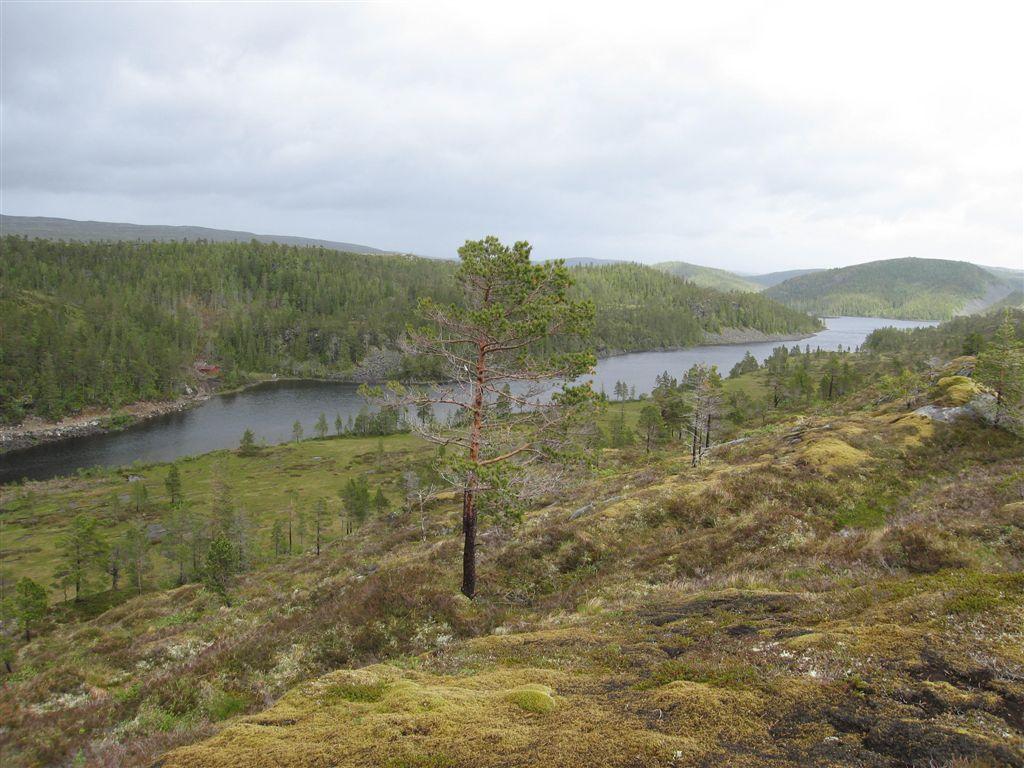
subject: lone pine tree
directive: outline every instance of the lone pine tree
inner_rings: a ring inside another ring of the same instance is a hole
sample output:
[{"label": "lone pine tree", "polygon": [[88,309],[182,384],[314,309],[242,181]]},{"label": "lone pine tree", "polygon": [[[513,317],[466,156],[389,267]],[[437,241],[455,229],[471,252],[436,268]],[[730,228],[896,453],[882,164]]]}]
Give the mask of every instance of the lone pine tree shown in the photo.
[{"label": "lone pine tree", "polygon": [[462,449],[448,452],[447,475],[463,494],[463,563],[462,592],[471,599],[476,593],[476,533],[480,499],[489,497],[496,505],[509,498],[508,465],[556,457],[568,448],[566,424],[594,399],[589,384],[550,390],[557,381],[572,381],[592,368],[597,361],[591,351],[552,352],[551,338],[590,336],[594,317],[593,303],[571,299],[572,276],[561,261],[532,264],[530,244],[522,240],[508,247],[492,236],[467,243],[459,249],[460,265],[455,275],[463,297],[460,304],[443,304],[424,298],[418,308],[427,325],[408,329],[408,352],[435,358],[450,383],[430,391],[409,392],[393,382],[386,392],[365,390],[385,403],[418,409],[440,405],[455,412],[449,423],[463,425],[452,429],[427,419],[412,427],[435,443]]}]

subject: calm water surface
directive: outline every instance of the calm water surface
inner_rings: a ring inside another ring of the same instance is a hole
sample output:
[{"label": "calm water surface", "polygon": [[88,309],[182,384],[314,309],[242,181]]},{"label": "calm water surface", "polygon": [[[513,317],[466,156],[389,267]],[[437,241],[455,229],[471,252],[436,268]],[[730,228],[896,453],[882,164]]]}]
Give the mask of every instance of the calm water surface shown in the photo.
[{"label": "calm water surface", "polygon": [[[79,468],[98,466],[122,466],[136,461],[155,462],[237,446],[243,429],[251,428],[259,440],[272,444],[290,440],[293,422],[301,421],[307,435],[313,434],[313,426],[320,413],[325,413],[333,431],[334,416],[353,417],[366,405],[353,384],[289,381],[264,384],[237,394],[217,396],[194,409],[155,418],[123,431],[73,439],[0,455],[0,484],[22,478],[41,479],[74,473]],[[800,342],[776,342],[698,347],[675,351],[635,353],[600,360],[593,378],[595,389],[612,393],[615,382],[621,380],[636,388],[637,393],[649,392],[657,375],[666,370],[677,377],[697,362],[717,365],[723,375],[749,351],[760,361],[768,357],[775,346],[799,344],[829,350],[858,347],[873,329],[888,326],[903,328],[927,326],[935,323],[868,318],[841,317],[825,319],[827,329]]]}]

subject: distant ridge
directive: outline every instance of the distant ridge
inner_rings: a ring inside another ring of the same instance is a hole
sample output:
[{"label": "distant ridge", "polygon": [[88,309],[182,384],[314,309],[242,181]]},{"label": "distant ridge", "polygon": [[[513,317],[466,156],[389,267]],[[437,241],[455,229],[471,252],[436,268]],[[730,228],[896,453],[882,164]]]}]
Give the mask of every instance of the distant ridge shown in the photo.
[{"label": "distant ridge", "polygon": [[243,231],[226,230],[195,226],[156,225],[93,221],[81,221],[61,218],[5,215],[0,214],[0,235],[19,235],[32,238],[73,241],[135,240],[156,241],[204,240],[214,242],[248,241],[255,240],[259,242],[301,246],[316,246],[346,252],[362,254],[386,254],[395,252],[358,244],[294,236],[274,235],[264,235]]},{"label": "distant ridge", "polygon": [[759,284],[752,278],[742,277],[732,272],[726,270],[679,261],[669,261],[653,264],[654,268],[688,280],[697,285],[725,291],[738,291],[757,292],[763,289],[763,285]]},{"label": "distant ridge", "polygon": [[877,261],[800,275],[766,289],[765,295],[794,308],[821,316],[850,315],[927,320],[947,320],[956,315],[978,313],[1001,301],[1020,286],[1011,269],[1001,273],[966,262],[937,259],[902,258]]},{"label": "distant ridge", "polygon": [[[568,257],[563,259],[565,265],[569,267],[588,266],[602,266],[614,264],[629,263],[625,261],[614,259],[606,259],[587,257]],[[555,259],[545,259],[545,261],[550,261]]]},{"label": "distant ridge", "polygon": [[792,278],[823,271],[821,268],[812,268],[810,269],[797,269],[767,273],[756,275],[741,275],[744,279],[758,284],[763,287],[770,287],[776,285]]}]

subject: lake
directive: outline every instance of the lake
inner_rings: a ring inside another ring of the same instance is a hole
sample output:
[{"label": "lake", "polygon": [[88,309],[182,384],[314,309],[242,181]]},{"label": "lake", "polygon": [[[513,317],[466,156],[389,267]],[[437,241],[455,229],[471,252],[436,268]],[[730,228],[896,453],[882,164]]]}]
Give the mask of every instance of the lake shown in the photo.
[{"label": "lake", "polygon": [[[135,461],[155,462],[237,446],[243,430],[251,428],[259,440],[271,444],[290,440],[294,421],[302,422],[307,436],[313,434],[313,426],[321,412],[326,414],[332,430],[336,413],[346,420],[366,405],[353,384],[310,381],[268,382],[235,394],[215,396],[197,408],[148,420],[123,431],[82,437],[8,453],[0,457],[0,485],[22,478],[39,480],[74,473],[78,468],[127,465]],[[829,350],[858,347],[873,329],[888,326],[902,328],[928,326],[936,323],[869,318],[840,317],[825,319],[826,329],[802,341],[703,346],[673,351],[633,353],[600,360],[593,378],[595,390],[612,393],[615,381],[624,381],[639,393],[651,391],[655,377],[665,370],[677,377],[697,362],[717,365],[723,375],[749,351],[762,362],[775,346],[799,344]]]}]

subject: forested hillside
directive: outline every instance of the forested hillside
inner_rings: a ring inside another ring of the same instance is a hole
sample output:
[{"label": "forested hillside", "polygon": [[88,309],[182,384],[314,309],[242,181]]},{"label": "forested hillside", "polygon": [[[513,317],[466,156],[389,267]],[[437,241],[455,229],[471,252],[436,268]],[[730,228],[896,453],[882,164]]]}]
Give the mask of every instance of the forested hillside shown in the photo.
[{"label": "forested hillside", "polygon": [[[223,381],[236,384],[253,371],[305,376],[351,374],[370,356],[390,376],[421,377],[431,375],[419,361],[381,350],[394,350],[406,324],[414,320],[417,300],[426,295],[445,302],[456,301],[452,262],[394,255],[365,255],[264,243],[150,242],[70,243],[4,237],[0,267],[0,321],[4,337],[0,350],[0,418],[14,422],[31,412],[51,419],[90,404],[114,407],[132,400],[173,397],[193,376],[193,363],[202,360],[220,367]],[[578,292],[598,304],[596,345],[603,352],[698,344],[706,333],[727,326],[751,327],[771,334],[816,330],[818,321],[756,295],[721,294],[635,264],[577,268]]]},{"label": "forested hillside", "polygon": [[946,320],[966,310],[976,311],[998,301],[1014,289],[1011,283],[983,268],[964,262],[933,259],[907,258],[873,262],[798,276],[767,289],[764,294],[795,308],[822,315],[876,316],[907,319]]},{"label": "forested hillside", "polygon": [[757,292],[762,290],[763,286],[755,282],[725,270],[678,261],[670,261],[654,264],[655,268],[670,274],[687,279],[698,285],[725,291],[738,291]]}]

